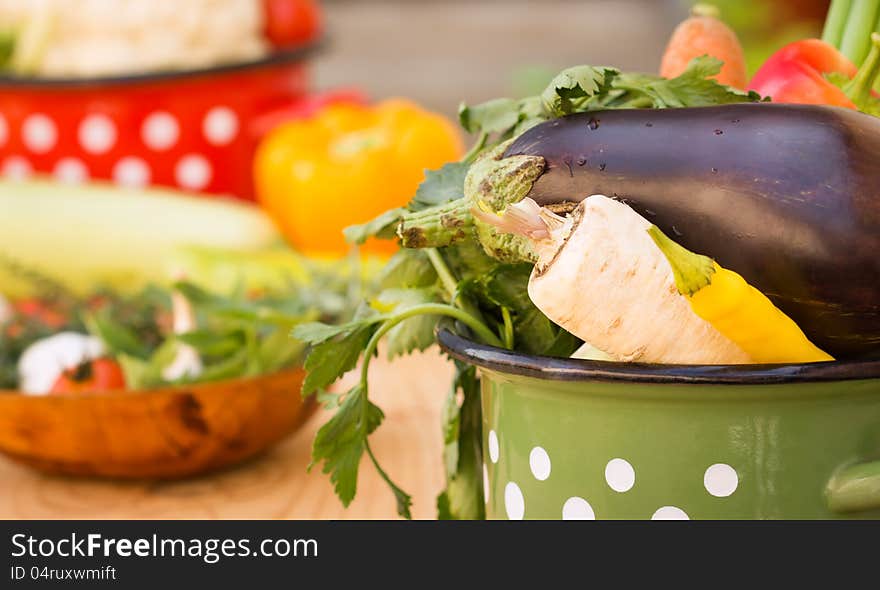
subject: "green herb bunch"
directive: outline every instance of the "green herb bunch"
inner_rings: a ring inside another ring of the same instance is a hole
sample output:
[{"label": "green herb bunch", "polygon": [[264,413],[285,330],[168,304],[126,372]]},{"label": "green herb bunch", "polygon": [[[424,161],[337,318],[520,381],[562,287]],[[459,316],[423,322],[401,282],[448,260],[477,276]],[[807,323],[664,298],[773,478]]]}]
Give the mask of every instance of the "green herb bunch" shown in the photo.
[{"label": "green herb bunch", "polygon": [[[537,355],[569,357],[582,342],[552,323],[531,303],[526,290],[532,268],[530,264],[504,263],[486,254],[469,227],[447,228],[463,234],[442,248],[413,247],[400,250],[381,273],[378,295],[360,306],[352,321],[336,325],[314,321],[296,326],[291,335],[311,346],[305,365],[308,372],[302,394],[319,395],[337,412],[318,432],[313,444],[313,462],[328,474],[341,501],[346,506],[355,498],[359,466],[365,453],[394,494],[399,515],[410,519],[411,497],[391,480],[370,448],[369,438],[385,418],[382,410],[369,400],[368,369],[382,339],[389,359],[432,346],[440,324],[481,343]],[[465,175],[480,155],[542,122],[574,113],[603,109],[687,107],[758,101],[759,96],[724,87],[710,78],[720,72],[722,62],[710,57],[696,58],[682,75],[673,79],[621,72],[611,67],[579,66],[560,72],[541,95],[520,99],[498,99],[474,106],[462,105],[459,112],[462,128],[477,136],[473,147],[463,160],[426,173],[426,178],[407,207],[391,210],[366,224],[346,229],[346,238],[357,245],[372,236],[389,239],[398,237],[402,219],[441,209],[464,195]],[[483,519],[481,410],[479,380],[474,368],[456,361],[456,372],[443,412],[444,459],[447,487],[436,500],[440,519]],[[334,396],[327,388],[360,362],[360,378],[350,390]]]}]

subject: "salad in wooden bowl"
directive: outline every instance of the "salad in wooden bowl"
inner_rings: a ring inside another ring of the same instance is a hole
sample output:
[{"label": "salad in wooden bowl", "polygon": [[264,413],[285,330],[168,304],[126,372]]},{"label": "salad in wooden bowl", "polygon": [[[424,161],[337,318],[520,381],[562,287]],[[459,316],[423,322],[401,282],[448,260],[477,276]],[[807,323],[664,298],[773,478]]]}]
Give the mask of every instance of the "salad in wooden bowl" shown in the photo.
[{"label": "salad in wooden bowl", "polygon": [[[0,298],[0,451],[13,459],[51,473],[122,478],[174,478],[207,472],[253,457],[294,430],[309,417],[317,404],[301,397],[305,344],[288,338],[291,328],[305,320],[346,318],[350,297],[362,297],[359,267],[346,261],[326,265],[302,260],[290,251],[276,252],[272,264],[296,258],[297,276],[285,284],[276,268],[274,281],[246,281],[236,288],[223,285],[213,262],[207,272],[191,267],[197,277],[166,284],[157,282],[133,289],[103,287],[84,293],[22,268],[8,258],[0,258],[6,277],[14,276],[31,287]],[[202,249],[200,258],[212,256]]]}]

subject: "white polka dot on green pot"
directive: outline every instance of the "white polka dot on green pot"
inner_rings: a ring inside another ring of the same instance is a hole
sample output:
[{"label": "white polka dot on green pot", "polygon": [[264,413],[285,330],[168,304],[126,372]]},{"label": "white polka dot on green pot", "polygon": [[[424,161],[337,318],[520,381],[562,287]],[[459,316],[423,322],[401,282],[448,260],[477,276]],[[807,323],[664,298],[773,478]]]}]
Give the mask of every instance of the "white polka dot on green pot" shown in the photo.
[{"label": "white polka dot on green pot", "polygon": [[504,500],[506,512],[509,520],[522,520],[524,517],[525,509],[524,498],[521,490],[517,484],[513,482],[509,482],[505,487],[504,494]]},{"label": "white polka dot on green pot", "polygon": [[551,463],[550,458],[545,449],[539,446],[536,446],[531,450],[529,458],[530,468],[533,475],[538,481],[545,481],[549,477],[551,470]]},{"label": "white polka dot on green pot", "polygon": [[733,494],[736,490],[739,483],[739,479],[737,473],[734,468],[727,464],[723,463],[716,463],[707,468],[704,475],[704,486],[711,495],[717,497],[727,497]]}]

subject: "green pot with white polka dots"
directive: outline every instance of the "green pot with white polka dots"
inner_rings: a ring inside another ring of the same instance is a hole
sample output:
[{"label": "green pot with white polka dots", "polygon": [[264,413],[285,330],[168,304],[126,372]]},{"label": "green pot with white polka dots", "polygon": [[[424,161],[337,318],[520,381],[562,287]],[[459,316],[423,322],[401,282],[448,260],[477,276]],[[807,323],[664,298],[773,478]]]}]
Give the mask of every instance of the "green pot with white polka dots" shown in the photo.
[{"label": "green pot with white polka dots", "polygon": [[446,331],[439,332],[440,344],[449,355],[479,367],[482,379],[484,482],[487,518],[496,519],[826,519],[880,518],[880,360],[768,366],[678,366],[613,363],[529,356],[477,344]]}]

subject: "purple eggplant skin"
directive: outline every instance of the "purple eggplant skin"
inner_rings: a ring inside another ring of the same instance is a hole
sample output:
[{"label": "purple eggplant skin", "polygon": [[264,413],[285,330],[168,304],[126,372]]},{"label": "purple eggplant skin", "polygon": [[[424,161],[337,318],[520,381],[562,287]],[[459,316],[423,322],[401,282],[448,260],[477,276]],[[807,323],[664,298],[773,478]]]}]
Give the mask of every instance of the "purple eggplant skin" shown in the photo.
[{"label": "purple eggplant skin", "polygon": [[625,202],[689,250],[713,257],[721,266],[736,271],[794,320],[812,341],[837,359],[880,357],[880,119],[848,109],[822,106],[762,103],[661,110],[611,110],[571,115],[535,126],[513,141],[503,156],[526,154],[545,158],[545,170],[527,194],[541,205],[576,202],[593,194],[604,194]]}]

